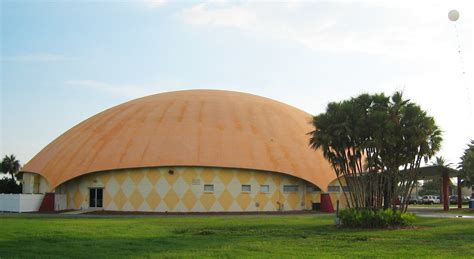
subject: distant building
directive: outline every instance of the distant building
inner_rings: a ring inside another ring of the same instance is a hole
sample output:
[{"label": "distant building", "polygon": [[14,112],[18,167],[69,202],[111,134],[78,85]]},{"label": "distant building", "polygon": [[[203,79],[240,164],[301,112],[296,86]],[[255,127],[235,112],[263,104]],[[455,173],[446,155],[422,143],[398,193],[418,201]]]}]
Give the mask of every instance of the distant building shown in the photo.
[{"label": "distant building", "polygon": [[308,147],[311,115],[291,106],[266,98],[244,93],[214,90],[191,90],[165,93],[141,98],[113,107],[82,122],[66,132],[44,148],[21,169],[24,174],[23,193],[48,193],[43,200],[42,208],[51,207],[55,203],[54,208],[71,209],[101,208],[114,211],[199,212],[218,212],[307,210],[311,209],[334,204],[337,199],[344,200],[335,173],[320,151],[314,151]]}]

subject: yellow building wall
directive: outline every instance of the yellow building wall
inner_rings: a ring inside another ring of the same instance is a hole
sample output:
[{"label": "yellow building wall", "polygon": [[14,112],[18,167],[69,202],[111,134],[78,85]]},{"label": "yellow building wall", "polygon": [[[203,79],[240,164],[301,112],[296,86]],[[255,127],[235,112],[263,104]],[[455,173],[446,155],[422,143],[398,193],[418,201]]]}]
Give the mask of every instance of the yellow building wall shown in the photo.
[{"label": "yellow building wall", "polygon": [[[297,210],[311,209],[311,202],[320,202],[320,192],[312,192],[308,191],[310,183],[288,175],[270,172],[250,170],[215,168],[189,167],[165,167],[156,168],[121,170],[94,173],[82,176],[62,184],[56,191],[67,195],[67,209],[89,209],[89,188],[104,188],[103,195],[103,209],[114,211],[196,212],[221,212]],[[283,189],[283,185],[298,185],[298,191],[285,193]],[[214,191],[209,193],[204,191],[204,184],[214,184]],[[242,192],[242,183],[251,185],[251,192]],[[264,193],[260,191],[260,185],[269,185],[269,193]],[[170,170],[174,170],[171,175]]]},{"label": "yellow building wall", "polygon": [[329,192],[330,198],[331,196],[331,201],[333,205],[333,207],[336,211],[337,206],[337,202],[339,199],[339,208],[342,209],[346,208],[347,206],[347,200],[342,190],[342,185],[343,186],[346,186],[346,182],[344,178],[341,178],[341,179],[340,183],[337,179],[333,181],[328,185],[331,186],[339,186],[339,189],[341,189],[337,192]]}]

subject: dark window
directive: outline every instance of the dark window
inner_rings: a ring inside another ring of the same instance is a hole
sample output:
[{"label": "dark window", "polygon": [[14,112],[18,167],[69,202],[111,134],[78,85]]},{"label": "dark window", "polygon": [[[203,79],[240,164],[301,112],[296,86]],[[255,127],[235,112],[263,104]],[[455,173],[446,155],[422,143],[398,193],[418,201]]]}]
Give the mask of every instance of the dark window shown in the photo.
[{"label": "dark window", "polygon": [[204,187],[204,192],[214,192],[214,185],[210,184],[205,184]]},{"label": "dark window", "polygon": [[242,185],[241,189],[243,193],[244,192],[251,192],[251,185]]},{"label": "dark window", "polygon": [[310,193],[319,192],[321,191],[319,187],[315,186],[307,186],[307,192],[312,192]]},{"label": "dark window", "polygon": [[90,191],[89,203],[89,207],[96,207],[96,189],[91,188]]},{"label": "dark window", "polygon": [[283,190],[285,193],[290,192],[298,192],[298,185],[284,185],[283,188]]}]

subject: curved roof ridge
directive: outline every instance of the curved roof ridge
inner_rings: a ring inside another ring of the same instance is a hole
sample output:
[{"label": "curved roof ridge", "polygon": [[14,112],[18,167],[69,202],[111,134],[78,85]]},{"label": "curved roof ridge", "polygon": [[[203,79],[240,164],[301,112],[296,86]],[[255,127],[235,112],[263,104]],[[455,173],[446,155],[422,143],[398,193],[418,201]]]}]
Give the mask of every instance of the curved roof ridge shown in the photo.
[{"label": "curved roof ridge", "polygon": [[49,144],[23,167],[21,171],[42,174],[53,188],[66,181],[87,173],[117,169],[170,166],[205,166],[250,169],[279,172],[297,177],[312,182],[324,190],[335,177],[335,173],[320,151],[311,150],[308,145],[309,137],[305,134],[313,129],[309,123],[311,115],[289,105],[267,98],[239,92],[218,90],[183,90],[152,95],[132,100],[105,110],[74,126]]}]

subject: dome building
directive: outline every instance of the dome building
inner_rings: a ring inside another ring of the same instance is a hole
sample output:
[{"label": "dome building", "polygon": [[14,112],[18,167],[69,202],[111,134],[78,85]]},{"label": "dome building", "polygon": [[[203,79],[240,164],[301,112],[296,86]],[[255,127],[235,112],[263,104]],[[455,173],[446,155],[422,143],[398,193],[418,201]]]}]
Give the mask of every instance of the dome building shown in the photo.
[{"label": "dome building", "polygon": [[289,105],[266,98],[244,93],[216,90],[186,90],[153,95],[133,100],[106,110],[80,123],[57,138],[42,150],[22,168],[24,193],[46,193],[40,210],[100,208],[111,211],[200,212],[280,211],[314,209],[320,206],[329,211],[341,194],[335,173],[320,151],[313,150],[308,146],[311,115]]}]

